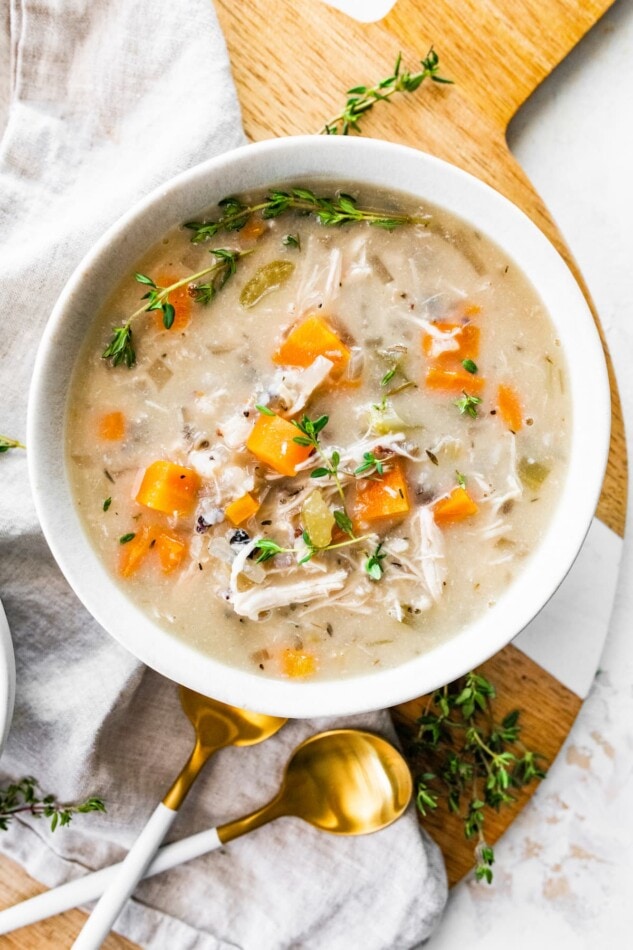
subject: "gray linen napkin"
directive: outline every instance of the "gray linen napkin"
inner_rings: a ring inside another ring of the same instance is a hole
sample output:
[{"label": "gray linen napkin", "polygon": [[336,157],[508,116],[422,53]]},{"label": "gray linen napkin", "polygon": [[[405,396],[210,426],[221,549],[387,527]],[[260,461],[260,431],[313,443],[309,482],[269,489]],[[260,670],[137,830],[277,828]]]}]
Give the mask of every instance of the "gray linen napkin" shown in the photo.
[{"label": "gray linen napkin", "polygon": [[[23,438],[27,393],[36,347],[56,296],[90,245],[130,204],[175,173],[245,141],[223,39],[208,0],[179,4],[162,0],[12,0],[0,48],[0,224],[3,329],[0,335],[1,432]],[[1,458],[0,529],[0,588],[15,641],[18,683],[14,724],[1,766],[5,776],[35,774],[45,789],[68,801],[93,792],[106,798],[109,814],[78,817],[70,829],[50,834],[44,822],[16,822],[0,838],[0,848],[50,887],[122,858],[187,755],[192,730],[179,709],[176,686],[144,667],[109,638],[84,610],[57,570],[39,530],[27,484],[25,458],[16,452]],[[369,838],[339,839],[317,832],[294,819],[284,819],[215,853],[142,884],[120,918],[117,930],[148,948],[275,950],[283,948],[411,948],[426,939],[437,921],[446,900],[445,874],[439,851],[419,830],[412,810],[396,825]],[[253,750],[226,750],[207,768],[175,826],[173,838],[211,827],[262,804],[275,789],[290,750],[307,735],[334,724],[332,720],[290,723],[276,738]],[[387,713],[346,719],[392,735]]]}]

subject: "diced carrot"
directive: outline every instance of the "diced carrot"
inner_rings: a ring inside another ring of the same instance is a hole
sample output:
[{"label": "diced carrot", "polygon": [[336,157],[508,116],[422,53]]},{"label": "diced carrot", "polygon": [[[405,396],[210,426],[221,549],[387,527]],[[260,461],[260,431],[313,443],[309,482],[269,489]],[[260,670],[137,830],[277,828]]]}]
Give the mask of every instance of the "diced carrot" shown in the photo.
[{"label": "diced carrot", "polygon": [[[184,285],[168,295],[168,301],[175,309],[174,321],[169,332],[183,330],[188,326],[191,316],[192,299],[188,292],[188,286]],[[167,287],[181,279],[182,275],[177,275],[166,273],[161,273],[154,279],[159,287]],[[162,310],[151,311],[154,317],[158,330],[165,330]]]},{"label": "diced carrot", "polygon": [[479,511],[478,507],[465,488],[461,487],[455,487],[448,496],[439,499],[433,506],[433,512],[436,523],[441,526],[463,520],[474,515]]},{"label": "diced carrot", "polygon": [[468,317],[472,316],[476,316],[480,314],[482,309],[479,305],[470,303],[472,304],[466,304],[463,311],[464,315]]},{"label": "diced carrot", "polygon": [[307,459],[312,450],[310,446],[302,446],[292,440],[300,436],[299,430],[288,421],[276,415],[272,416],[261,414],[256,421],[246,441],[246,446],[256,457],[282,475],[292,476],[296,475],[296,466]]},{"label": "diced carrot", "polygon": [[512,388],[504,384],[500,384],[498,388],[497,399],[497,408],[503,420],[511,431],[518,432],[522,427],[523,422],[522,415],[522,407],[517,394]]},{"label": "diced carrot", "polygon": [[124,438],[125,432],[125,418],[122,412],[118,411],[114,411],[101,416],[99,423],[99,435],[102,440],[107,441],[120,441]]},{"label": "diced carrot", "polygon": [[249,492],[231,502],[226,508],[225,513],[228,519],[236,526],[242,523],[256,513],[260,506],[260,504]]},{"label": "diced carrot", "polygon": [[323,318],[316,314],[307,318],[293,328],[274,354],[272,358],[276,364],[306,367],[312,364],[317,356],[322,356],[330,360],[334,364],[333,375],[340,375],[350,359],[350,351],[342,342]]},{"label": "diced carrot", "polygon": [[155,549],[158,555],[162,571],[167,574],[171,573],[177,569],[181,564],[186,552],[187,548],[186,542],[179,536],[165,532],[161,532],[156,539]]},{"label": "diced carrot", "polygon": [[313,674],[316,670],[316,660],[314,655],[300,650],[292,649],[288,648],[283,651],[281,659],[282,670],[285,675],[291,677],[305,677]]},{"label": "diced carrot", "polygon": [[408,512],[410,507],[406,480],[399,462],[394,462],[392,468],[386,470],[381,477],[373,477],[362,482],[358,485],[354,507],[355,520],[361,523],[402,516]]},{"label": "diced carrot", "polygon": [[138,570],[149,552],[152,542],[155,537],[155,530],[147,526],[142,526],[135,533],[134,538],[126,543],[120,546],[119,561],[119,573],[123,578],[128,578]]},{"label": "diced carrot", "polygon": [[251,216],[244,226],[240,229],[239,234],[242,239],[246,241],[255,241],[268,229],[265,223],[262,219],[255,216]]},{"label": "diced carrot", "polygon": [[471,323],[462,324],[448,323],[433,323],[448,339],[457,344],[456,348],[443,350],[436,355],[432,357],[434,336],[428,332],[423,333],[422,344],[424,354],[440,367],[450,365],[456,367],[465,359],[475,360],[479,353],[480,328]]},{"label": "diced carrot", "polygon": [[464,372],[443,369],[432,366],[427,369],[425,381],[427,388],[457,394],[465,392],[471,395],[477,395],[481,393],[485,384],[485,379],[481,376]]},{"label": "diced carrot", "polygon": [[192,512],[196,502],[196,497],[200,487],[200,476],[193,470],[165,460],[158,460],[149,465],[144,474],[140,488],[136,496],[136,501],[155,510],[170,514],[175,513],[186,515]]}]

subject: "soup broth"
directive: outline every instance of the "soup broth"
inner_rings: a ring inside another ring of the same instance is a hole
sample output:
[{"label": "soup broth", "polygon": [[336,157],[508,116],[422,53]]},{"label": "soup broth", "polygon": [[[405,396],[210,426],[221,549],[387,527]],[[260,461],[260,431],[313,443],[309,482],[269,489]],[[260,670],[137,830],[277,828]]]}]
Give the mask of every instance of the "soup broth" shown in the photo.
[{"label": "soup broth", "polygon": [[[299,206],[267,218],[238,209],[267,203],[264,195],[247,196],[212,211],[240,230],[175,228],[137,264],[138,275],[127,275],[92,325],[72,379],[67,418],[67,465],[76,503],[88,535],[103,561],[129,594],[158,624],[219,660],[266,676],[332,678],[398,665],[428,650],[489,610],[521,569],[545,531],[565,479],[570,415],[564,360],[551,322],[529,281],[494,243],[448,212],[397,194],[349,188],[360,208],[378,209],[378,221],[356,220],[337,226]],[[320,183],[317,194],[341,194]],[[379,220],[400,214],[413,220]]]}]

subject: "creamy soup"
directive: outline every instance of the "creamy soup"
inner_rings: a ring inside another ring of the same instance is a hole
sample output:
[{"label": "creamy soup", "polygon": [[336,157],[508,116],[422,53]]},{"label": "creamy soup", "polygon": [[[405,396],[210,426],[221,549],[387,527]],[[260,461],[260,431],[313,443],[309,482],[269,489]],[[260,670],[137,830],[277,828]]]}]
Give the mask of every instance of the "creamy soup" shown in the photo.
[{"label": "creamy soup", "polygon": [[397,665],[430,649],[491,608],[534,550],[548,523],[565,478],[570,412],[564,361],[553,326],[529,281],[494,243],[451,214],[401,195],[350,188],[354,200],[321,183],[315,191],[332,202],[316,202],[306,190],[233,198],[195,223],[171,231],[127,274],[92,326],[72,378],[67,421],[67,453],[70,481],[86,531],[104,563],[128,593],[158,624],[219,660],[266,676],[332,678]]}]

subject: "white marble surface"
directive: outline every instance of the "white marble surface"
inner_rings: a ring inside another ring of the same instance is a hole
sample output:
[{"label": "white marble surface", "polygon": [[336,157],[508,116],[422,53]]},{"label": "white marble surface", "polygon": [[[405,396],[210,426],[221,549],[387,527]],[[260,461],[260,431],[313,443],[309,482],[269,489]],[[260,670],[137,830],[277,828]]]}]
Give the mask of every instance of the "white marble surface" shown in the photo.
[{"label": "white marble surface", "polygon": [[[610,945],[630,947],[633,924],[633,770],[633,548],[627,538],[610,629],[599,672],[566,745],[537,794],[497,847],[496,879],[492,888],[467,882],[454,889],[442,927],[428,945],[429,950],[451,950],[462,945],[472,950],[532,949],[599,950]],[[618,375],[626,419],[633,411],[633,230],[633,2],[620,0],[523,108],[510,129],[510,146],[549,206],[578,261],[597,304]]]}]

